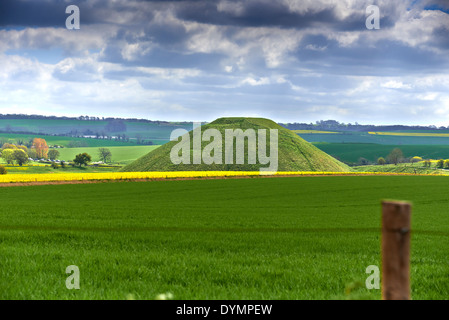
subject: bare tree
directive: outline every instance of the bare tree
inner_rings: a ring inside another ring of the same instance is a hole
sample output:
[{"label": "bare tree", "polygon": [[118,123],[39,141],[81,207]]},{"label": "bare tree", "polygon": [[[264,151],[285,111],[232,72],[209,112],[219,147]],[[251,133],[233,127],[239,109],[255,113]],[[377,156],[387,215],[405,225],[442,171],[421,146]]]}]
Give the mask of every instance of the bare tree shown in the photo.
[{"label": "bare tree", "polygon": [[109,161],[111,161],[112,155],[110,149],[106,148],[100,148],[99,147],[98,152],[100,159],[102,159],[103,162],[106,163]]},{"label": "bare tree", "polygon": [[396,148],[391,151],[391,152],[387,157],[388,162],[397,165],[404,157],[402,150],[398,148]]}]

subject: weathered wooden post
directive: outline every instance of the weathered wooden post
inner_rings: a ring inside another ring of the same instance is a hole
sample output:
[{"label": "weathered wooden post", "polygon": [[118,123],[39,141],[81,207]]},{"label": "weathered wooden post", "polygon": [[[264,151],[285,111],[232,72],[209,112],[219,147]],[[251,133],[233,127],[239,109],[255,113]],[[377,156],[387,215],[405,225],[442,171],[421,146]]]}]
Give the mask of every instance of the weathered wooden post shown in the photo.
[{"label": "weathered wooden post", "polygon": [[408,300],[411,298],[410,293],[410,269],[409,265],[410,259],[411,204],[403,201],[382,201],[382,300]]}]

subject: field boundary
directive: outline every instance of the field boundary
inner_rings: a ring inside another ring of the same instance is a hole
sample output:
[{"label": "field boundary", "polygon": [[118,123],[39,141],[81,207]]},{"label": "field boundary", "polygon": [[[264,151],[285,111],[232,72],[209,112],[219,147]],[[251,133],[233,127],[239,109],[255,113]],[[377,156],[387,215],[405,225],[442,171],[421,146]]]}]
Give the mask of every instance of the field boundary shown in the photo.
[{"label": "field boundary", "polygon": [[448,176],[446,175],[438,175],[420,174],[404,173],[382,172],[374,172],[376,173],[364,172],[338,173],[300,173],[265,175],[256,174],[250,175],[237,175],[207,176],[179,176],[165,177],[131,178],[122,177],[114,179],[115,178],[105,179],[107,178],[99,179],[84,179],[80,176],[81,180],[77,179],[65,180],[19,181],[0,182],[0,187],[13,187],[28,186],[51,185],[76,184],[104,183],[121,182],[139,182],[162,181],[194,180],[205,180],[228,179],[240,179],[263,178],[313,177],[360,176]]}]

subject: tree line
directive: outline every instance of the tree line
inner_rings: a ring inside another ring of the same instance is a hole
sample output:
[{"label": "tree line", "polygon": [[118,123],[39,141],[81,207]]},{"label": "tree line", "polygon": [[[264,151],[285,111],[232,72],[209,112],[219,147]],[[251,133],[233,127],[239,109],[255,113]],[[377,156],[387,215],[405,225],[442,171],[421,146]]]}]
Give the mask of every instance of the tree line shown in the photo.
[{"label": "tree line", "polygon": [[0,119],[7,119],[11,120],[20,119],[39,119],[62,120],[68,120],[91,121],[121,121],[147,123],[160,124],[167,125],[176,124],[183,125],[181,124],[190,125],[192,122],[187,121],[183,122],[171,122],[165,121],[144,119],[132,118],[127,118],[105,117],[98,117],[85,115],[81,115],[77,117],[57,116],[34,115],[22,114],[0,114]]},{"label": "tree line", "polygon": [[1,148],[0,152],[0,156],[9,164],[14,164],[15,161],[19,166],[27,163],[32,159],[47,159],[49,158],[53,160],[59,155],[59,151],[54,149],[50,150],[45,140],[40,138],[34,138],[30,148],[23,144],[18,143],[16,144],[8,143],[4,143]]},{"label": "tree line", "polygon": [[[394,148],[385,158],[380,156],[377,160],[377,164],[379,165],[392,164],[396,165],[399,163],[414,163],[423,162],[423,167],[431,167],[431,160],[427,159],[423,159],[422,157],[416,156],[410,158],[406,158],[400,148]],[[441,169],[445,168],[449,169],[449,160],[439,159],[436,163],[436,168],[441,168]],[[363,158],[359,158],[359,164],[366,165],[370,164],[368,160]]]},{"label": "tree line", "polygon": [[[57,160],[61,153],[56,149],[50,149],[45,139],[39,138],[34,138],[30,147],[20,143],[15,143],[17,144],[7,142],[2,144],[0,151],[0,157],[4,159],[10,165],[15,163],[21,166],[31,161],[29,159],[44,160]],[[90,155],[86,153],[79,153],[72,162],[77,166],[87,165],[92,159]],[[112,152],[107,148],[98,148],[98,157],[105,163],[112,161]],[[64,167],[64,161],[60,162]]]},{"label": "tree line", "polygon": [[378,131],[389,131],[412,130],[445,130],[449,129],[449,125],[448,127],[441,126],[437,127],[433,125],[427,126],[418,126],[396,125],[363,125],[356,122],[354,124],[350,123],[341,123],[335,120],[321,120],[314,123],[278,123],[288,129],[293,130],[320,130],[327,131],[331,130],[342,131],[357,131],[361,132]]}]

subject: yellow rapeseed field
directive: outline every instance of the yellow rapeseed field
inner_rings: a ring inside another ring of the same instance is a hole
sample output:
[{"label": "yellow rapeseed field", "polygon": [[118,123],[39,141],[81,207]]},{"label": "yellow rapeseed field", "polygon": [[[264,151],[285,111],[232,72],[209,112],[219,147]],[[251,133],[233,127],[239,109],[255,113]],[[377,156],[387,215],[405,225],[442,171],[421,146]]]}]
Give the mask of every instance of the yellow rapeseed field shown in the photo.
[{"label": "yellow rapeseed field", "polygon": [[298,134],[339,134],[340,132],[329,131],[313,130],[291,130],[294,132]]},{"label": "yellow rapeseed field", "polygon": [[258,171],[179,171],[177,172],[128,172],[90,173],[44,174],[26,174],[0,175],[0,183],[29,182],[43,182],[66,181],[78,181],[101,180],[122,180],[145,179],[159,179],[182,178],[217,177],[249,176],[272,175],[282,176],[289,175],[413,175],[409,173],[393,173],[377,172],[373,173],[365,172],[285,172],[275,172],[262,174]]},{"label": "yellow rapeseed field", "polygon": [[449,137],[449,133],[419,133],[395,132],[368,132],[368,134],[375,135],[381,135],[400,136],[409,136],[428,137]]}]

